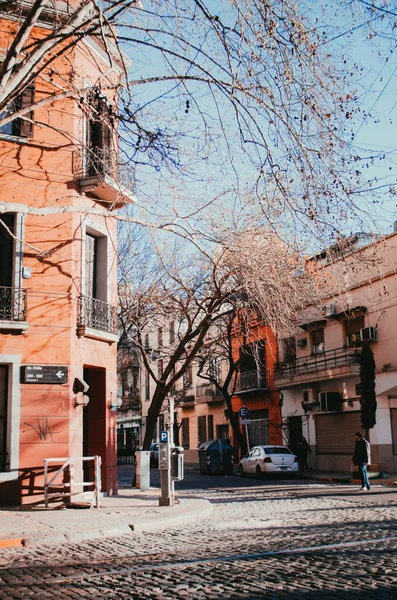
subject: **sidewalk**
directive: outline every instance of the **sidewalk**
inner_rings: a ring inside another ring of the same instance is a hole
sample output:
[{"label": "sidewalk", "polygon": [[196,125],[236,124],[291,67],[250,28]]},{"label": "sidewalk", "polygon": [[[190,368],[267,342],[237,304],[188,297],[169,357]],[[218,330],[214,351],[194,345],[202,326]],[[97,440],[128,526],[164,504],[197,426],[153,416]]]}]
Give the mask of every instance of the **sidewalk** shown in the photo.
[{"label": "sidewalk", "polygon": [[[346,484],[350,483],[355,484],[360,483],[360,479],[353,479],[350,472],[346,473],[341,472],[335,473],[329,473],[314,471],[307,471],[303,472],[299,472],[299,479],[315,480],[334,483],[341,483]],[[371,477],[371,473],[369,473],[370,482],[375,484],[387,486],[397,486],[397,474],[389,474],[385,477]]]},{"label": "sidewalk", "polygon": [[131,489],[120,489],[118,495],[101,499],[101,509],[77,508],[67,508],[62,504],[47,509],[42,505],[31,507],[26,506],[0,510],[0,548],[15,546],[38,546],[44,544],[58,544],[64,542],[78,543],[85,540],[108,536],[122,535],[134,531],[150,531],[174,526],[204,518],[211,513],[213,506],[205,499],[178,499],[174,507],[160,507],[158,499],[161,490],[155,488],[145,491]]}]

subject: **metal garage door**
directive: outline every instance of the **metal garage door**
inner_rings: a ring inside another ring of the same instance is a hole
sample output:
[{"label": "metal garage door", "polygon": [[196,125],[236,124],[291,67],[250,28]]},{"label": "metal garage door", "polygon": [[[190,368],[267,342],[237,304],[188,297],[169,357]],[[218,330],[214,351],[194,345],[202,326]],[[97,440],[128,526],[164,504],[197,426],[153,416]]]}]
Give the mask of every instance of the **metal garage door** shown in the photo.
[{"label": "metal garage door", "polygon": [[397,454],[397,408],[390,409],[391,417],[392,436],[393,454]]},{"label": "metal garage door", "polygon": [[354,433],[362,429],[360,419],[360,411],[355,412],[338,413],[315,415],[316,431],[317,454],[328,455],[349,455],[353,454],[355,442]]}]

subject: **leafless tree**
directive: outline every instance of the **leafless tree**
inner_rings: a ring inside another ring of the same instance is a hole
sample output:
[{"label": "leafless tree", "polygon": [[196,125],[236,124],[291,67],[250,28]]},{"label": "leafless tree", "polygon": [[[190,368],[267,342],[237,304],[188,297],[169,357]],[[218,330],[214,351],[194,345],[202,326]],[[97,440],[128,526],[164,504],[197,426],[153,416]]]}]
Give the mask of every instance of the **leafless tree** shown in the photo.
[{"label": "leafless tree", "polygon": [[[215,386],[217,390],[223,397],[226,405],[227,415],[233,431],[235,439],[243,456],[247,450],[247,441],[241,432],[238,418],[233,411],[232,398],[236,390],[240,364],[240,354],[233,348],[233,344],[236,340],[236,321],[241,315],[235,303],[230,314],[218,321],[209,331],[197,358],[198,369],[197,373],[199,377]],[[247,316],[246,310],[243,318]]]},{"label": "leafless tree", "polygon": [[[4,49],[0,79],[0,127],[18,118],[28,123],[38,108],[51,107],[70,97],[85,110],[93,110],[86,84],[73,69],[72,54],[76,45],[95,38],[112,67],[116,63],[126,76],[122,87],[106,73],[90,86],[107,95],[118,94],[119,110],[111,118],[121,149],[113,174],[135,189],[139,202],[134,212],[120,217],[155,227],[163,226],[185,235],[211,237],[214,232],[205,220],[198,222],[209,202],[217,205],[217,217],[233,220],[228,211],[232,202],[239,207],[252,200],[261,208],[263,223],[288,239],[288,232],[334,236],[336,230],[355,215],[365,215],[354,199],[360,180],[357,170],[346,168],[352,158],[347,126],[360,106],[354,91],[354,71],[340,59],[337,47],[331,44],[321,11],[311,11],[311,2],[304,0],[225,0],[217,5],[203,0],[185,0],[181,3],[158,0],[105,0],[97,4],[94,0],[37,0],[30,2],[0,0],[2,14],[10,17],[4,38],[11,41]],[[20,96],[35,81],[45,86],[46,94],[21,105]],[[55,207],[34,207],[46,215]],[[56,211],[78,208],[58,205]]]},{"label": "leafless tree", "polygon": [[[225,333],[223,326],[241,310],[247,312],[248,308],[260,314],[260,318],[277,333],[290,332],[296,324],[297,309],[304,299],[316,294],[314,280],[298,271],[299,264],[298,255],[293,253],[288,245],[281,243],[274,235],[256,230],[229,237],[227,246],[213,248],[211,254],[187,252],[185,245],[161,243],[158,238],[153,241],[150,260],[142,264],[144,276],[130,278],[125,275],[125,282],[120,289],[120,310],[125,334],[131,337],[141,353],[143,365],[155,386],[147,418],[144,449],[148,449],[153,436],[155,425],[165,398],[193,364],[197,364],[200,354],[218,330],[220,339]],[[232,366],[227,381],[222,382],[221,387],[230,394],[235,370],[235,360],[231,356]],[[159,328],[162,332],[161,339],[156,337]],[[232,331],[226,329],[226,335],[232,336]],[[151,343],[145,336],[151,332]],[[171,335],[169,323],[173,323]]]}]

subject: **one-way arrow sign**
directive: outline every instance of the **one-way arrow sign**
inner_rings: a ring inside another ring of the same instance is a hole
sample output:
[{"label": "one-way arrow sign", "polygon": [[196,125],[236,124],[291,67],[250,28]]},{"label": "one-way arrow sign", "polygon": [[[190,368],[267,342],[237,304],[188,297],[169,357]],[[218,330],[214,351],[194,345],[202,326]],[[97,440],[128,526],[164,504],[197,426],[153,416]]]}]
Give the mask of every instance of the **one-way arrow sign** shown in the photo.
[{"label": "one-way arrow sign", "polygon": [[68,366],[36,365],[26,365],[22,367],[22,375],[21,382],[24,383],[63,384],[68,382]]}]

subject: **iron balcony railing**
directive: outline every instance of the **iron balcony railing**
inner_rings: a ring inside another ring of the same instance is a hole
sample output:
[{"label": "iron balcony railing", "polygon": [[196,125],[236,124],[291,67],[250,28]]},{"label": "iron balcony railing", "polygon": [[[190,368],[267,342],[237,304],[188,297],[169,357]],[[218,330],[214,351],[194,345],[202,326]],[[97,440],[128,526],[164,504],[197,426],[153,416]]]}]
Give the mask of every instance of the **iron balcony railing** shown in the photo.
[{"label": "iron balcony railing", "polygon": [[295,376],[310,374],[325,370],[359,364],[360,358],[360,351],[354,348],[339,348],[321,353],[315,354],[285,362],[277,363],[275,367],[275,379],[292,378]]},{"label": "iron balcony railing", "polygon": [[75,179],[83,179],[91,177],[100,177],[108,176],[114,180],[119,180],[119,169],[117,153],[113,150],[107,147],[98,147],[90,148],[86,147],[82,151],[73,153],[73,172]]},{"label": "iron balcony railing", "polygon": [[1,286],[0,289],[0,321],[4,321],[25,322],[27,319],[27,290],[20,288],[5,287]]},{"label": "iron balcony railing", "polygon": [[110,305],[105,302],[92,297],[80,296],[79,299],[79,308],[78,327],[86,327],[105,332],[117,335],[117,307]]},{"label": "iron balcony railing", "polygon": [[239,376],[239,380],[237,386],[236,392],[246,391],[251,390],[266,389],[268,387],[267,382],[267,375],[265,369],[258,369],[253,371],[241,372]]},{"label": "iron balcony railing", "polygon": [[204,400],[208,402],[217,401],[223,400],[223,397],[219,390],[216,388],[215,384],[206,384],[196,385],[196,395],[197,399],[202,401]]}]

